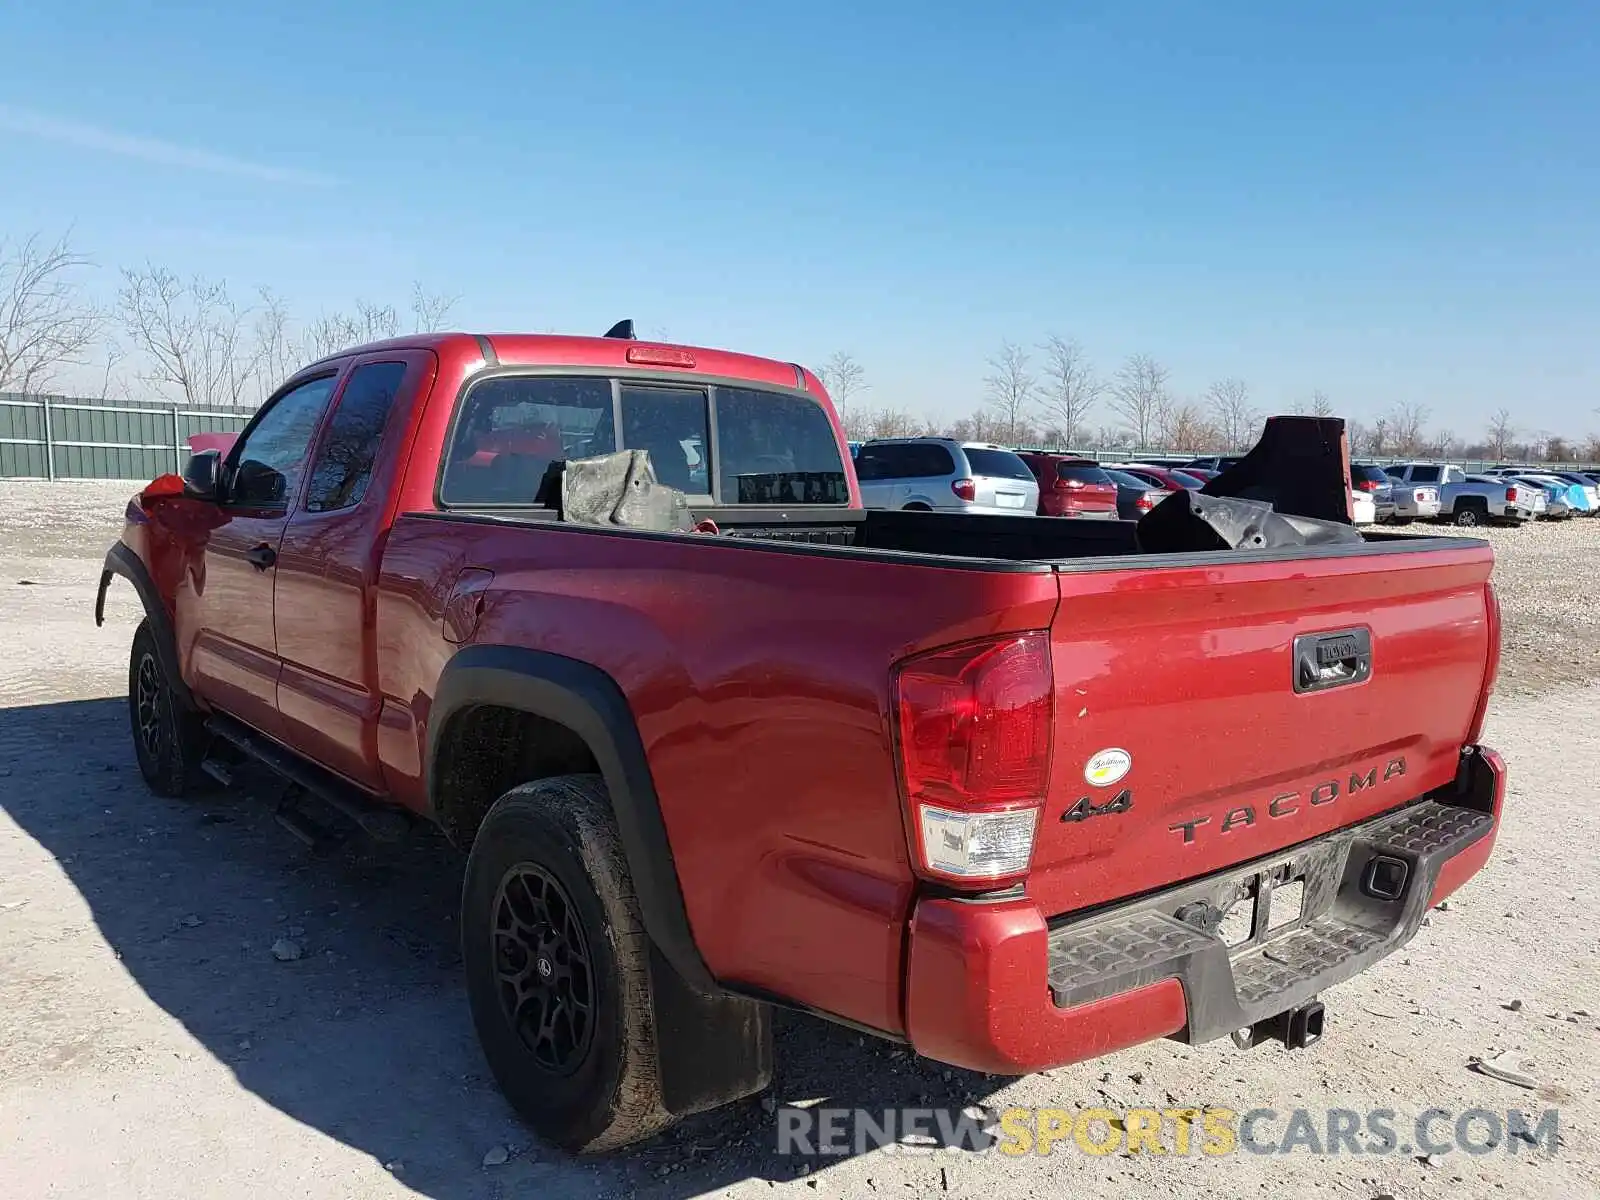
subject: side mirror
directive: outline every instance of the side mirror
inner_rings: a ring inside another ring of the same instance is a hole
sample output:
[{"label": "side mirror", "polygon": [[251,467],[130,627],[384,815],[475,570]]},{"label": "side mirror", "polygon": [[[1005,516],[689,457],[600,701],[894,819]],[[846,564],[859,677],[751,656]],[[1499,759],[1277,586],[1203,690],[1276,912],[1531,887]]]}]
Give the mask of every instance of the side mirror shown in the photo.
[{"label": "side mirror", "polygon": [[212,449],[198,452],[190,456],[184,471],[184,494],[190,498],[212,502],[220,501],[221,483],[221,454],[219,450]]}]

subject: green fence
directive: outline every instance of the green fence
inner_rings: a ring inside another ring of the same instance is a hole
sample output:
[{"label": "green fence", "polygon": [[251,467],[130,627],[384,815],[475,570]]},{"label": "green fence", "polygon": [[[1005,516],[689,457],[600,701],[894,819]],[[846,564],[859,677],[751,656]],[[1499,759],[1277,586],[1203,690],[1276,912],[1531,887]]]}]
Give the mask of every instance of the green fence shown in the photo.
[{"label": "green fence", "polygon": [[188,438],[194,434],[239,432],[249,420],[253,410],[204,410],[181,404],[124,404],[80,398],[0,393],[0,479],[112,479],[147,480],[165,472],[180,471],[189,453]]}]

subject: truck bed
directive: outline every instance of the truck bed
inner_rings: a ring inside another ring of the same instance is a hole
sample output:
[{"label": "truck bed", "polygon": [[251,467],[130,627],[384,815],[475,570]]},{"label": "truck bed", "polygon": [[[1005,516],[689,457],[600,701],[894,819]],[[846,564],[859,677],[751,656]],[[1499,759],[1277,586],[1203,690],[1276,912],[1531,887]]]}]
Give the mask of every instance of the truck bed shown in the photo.
[{"label": "truck bed", "polygon": [[[897,961],[919,886],[911,867],[889,722],[895,665],[910,654],[1012,631],[1049,630],[1056,699],[1054,759],[1026,891],[1047,917],[1065,916],[1221,870],[1398,808],[1449,782],[1474,725],[1493,640],[1487,543],[1459,538],[1365,537],[1361,543],[1285,550],[1156,555],[1133,553],[1132,524],[869,511],[801,522],[746,511],[718,537],[564,525],[544,514],[503,512],[401,515],[388,538],[376,606],[387,746],[398,747],[407,723],[424,745],[429,691],[456,646],[439,635],[449,582],[465,567],[492,573],[473,642],[538,647],[604,669],[628,698],[645,745],[696,942],[715,976],[886,1030],[902,1027]],[[1371,635],[1372,677],[1351,686],[1299,695],[1292,685],[1295,638],[1359,627]],[[1087,760],[1111,747],[1131,756],[1129,810],[1078,821],[1062,819],[1086,796],[1099,806],[1119,792],[1086,783]],[[424,803],[420,748],[387,766],[396,794]],[[828,972],[796,978],[796,962],[830,963]],[[1337,803],[1311,793],[1339,780]],[[1376,768],[1375,787],[1350,788]]]}]

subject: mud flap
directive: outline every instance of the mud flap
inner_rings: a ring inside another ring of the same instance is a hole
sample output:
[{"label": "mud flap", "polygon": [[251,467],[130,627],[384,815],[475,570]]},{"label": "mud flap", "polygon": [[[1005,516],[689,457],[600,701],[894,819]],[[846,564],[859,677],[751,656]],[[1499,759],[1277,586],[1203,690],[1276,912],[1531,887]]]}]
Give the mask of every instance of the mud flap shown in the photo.
[{"label": "mud flap", "polygon": [[707,995],[688,986],[652,943],[650,951],[651,984],[663,1106],[676,1117],[704,1111],[764,1090],[771,1081],[774,1061],[770,1005],[729,994]]}]

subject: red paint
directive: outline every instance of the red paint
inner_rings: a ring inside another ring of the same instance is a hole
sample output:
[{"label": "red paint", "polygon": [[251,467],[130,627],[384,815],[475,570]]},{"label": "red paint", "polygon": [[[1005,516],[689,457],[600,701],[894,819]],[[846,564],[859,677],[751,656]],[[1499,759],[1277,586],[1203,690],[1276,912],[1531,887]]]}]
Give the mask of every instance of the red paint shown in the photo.
[{"label": "red paint", "polygon": [[[1022,1070],[1092,1056],[1183,1027],[1182,990],[1171,980],[1076,1010],[1055,1010],[1044,982],[1044,918],[1175,882],[1344,826],[1446,782],[1474,720],[1496,634],[1485,595],[1491,555],[1472,544],[1421,555],[1065,573],[989,573],[846,555],[779,554],[725,537],[652,538],[551,524],[444,524],[413,515],[435,511],[435,483],[456,396],[487,361],[477,338],[431,334],[368,348],[338,364],[408,363],[364,500],[349,510],[263,515],[220,509],[153,485],[130,511],[124,539],[146,563],[174,619],[184,676],[204,703],[222,708],[384,799],[427,812],[426,747],[435,686],[459,642],[527,646],[576,658],[608,672],[628,699],[649,760],[694,937],[714,976],[887,1031],[907,1033],[920,1051],[984,1070]],[[910,656],[958,643],[1036,631],[1046,643],[1056,691],[1043,815],[1024,901],[987,906],[918,897],[890,722],[893,669]],[[1407,761],[1404,782],[1221,833],[1217,819],[1189,846],[1168,828],[1175,820],[1268,800],[1397,754]],[[1291,694],[1287,648],[1295,633],[1368,625],[1379,657],[1367,684],[1309,696]],[[621,339],[492,336],[494,365],[560,365],[637,372]],[[1063,825],[1059,816],[1086,792],[1084,762],[1107,746],[1131,753],[1132,813]],[[685,347],[696,373],[793,388],[792,364]],[[842,462],[850,454],[821,384],[803,370],[797,378],[832,418]],[[260,542],[277,546],[276,568],[257,572],[241,555]]]},{"label": "red paint", "polygon": [[1506,768],[1502,758],[1495,750],[1480,746],[1478,750],[1490,767],[1494,778],[1494,787],[1492,808],[1494,823],[1489,833],[1471,846],[1447,861],[1441,869],[1430,898],[1430,906],[1437,904],[1457,890],[1486,864],[1491,854],[1500,826],[1506,783]]},{"label": "red paint", "polygon": [[1079,1061],[1180,1032],[1187,1022],[1182,986],[1174,978],[1074,1008],[1056,1008],[1047,982],[1046,924],[1038,906],[1028,901],[978,906],[949,900],[923,899],[916,907],[911,926],[905,1033],[919,1054],[975,1070],[1004,1074],[1026,1073]]},{"label": "red paint", "polygon": [[1037,515],[1069,517],[1116,517],[1118,492],[1114,482],[1092,482],[1074,477],[1073,467],[1097,469],[1099,465],[1095,460],[1042,452],[1021,452],[1019,456],[1029,468],[1040,487]]}]

